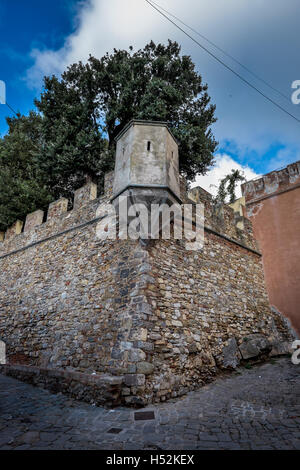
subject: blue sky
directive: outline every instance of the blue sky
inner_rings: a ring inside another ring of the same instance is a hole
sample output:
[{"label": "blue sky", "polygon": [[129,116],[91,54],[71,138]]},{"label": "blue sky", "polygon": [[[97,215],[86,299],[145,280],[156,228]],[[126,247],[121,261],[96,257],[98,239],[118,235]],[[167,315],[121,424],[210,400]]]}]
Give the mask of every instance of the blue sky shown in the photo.
[{"label": "blue sky", "polygon": [[[48,2],[33,0],[0,0],[0,52],[1,64],[0,79],[6,82],[8,103],[17,111],[26,114],[33,106],[33,100],[41,91],[43,74],[60,74],[68,64],[88,58],[89,53],[99,57],[115,48],[142,47],[150,40],[166,42],[168,38],[178,41],[182,46],[182,52],[191,56],[209,89],[209,93],[217,107],[218,123],[212,127],[216,138],[220,143],[216,156],[217,164],[214,172],[204,180],[200,178],[198,182],[205,186],[215,183],[229,167],[244,168],[248,179],[300,159],[299,124],[272,106],[223,68],[180,32],[162,18],[143,0],[55,0]],[[246,2],[231,0],[156,0],[162,6],[205,35],[290,98],[292,81],[300,79],[299,32],[299,0],[265,2],[261,0]],[[202,43],[273,99],[300,118],[300,107],[281,97],[241,69],[227,58],[200,39]],[[0,104],[0,133],[6,133],[5,116],[13,114],[6,106]]]},{"label": "blue sky", "polygon": [[[26,114],[33,105],[33,98],[38,95],[37,90],[30,89],[25,80],[26,70],[33,65],[34,61],[30,54],[35,47],[42,50],[46,47],[56,49],[62,46],[66,36],[72,32],[74,25],[74,17],[76,1],[64,0],[54,0],[50,2],[43,2],[36,0],[13,0],[1,0],[0,7],[0,33],[1,37],[0,48],[0,60],[1,66],[0,79],[6,82],[7,102],[17,111]],[[7,129],[5,117],[13,114],[6,106],[0,105],[0,131],[2,135]]]}]

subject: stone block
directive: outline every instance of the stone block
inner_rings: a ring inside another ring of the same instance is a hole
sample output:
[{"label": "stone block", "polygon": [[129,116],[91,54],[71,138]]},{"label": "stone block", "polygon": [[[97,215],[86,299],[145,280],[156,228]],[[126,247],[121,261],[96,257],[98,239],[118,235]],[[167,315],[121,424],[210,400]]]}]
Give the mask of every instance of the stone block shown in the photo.
[{"label": "stone block", "polygon": [[146,342],[147,340],[148,333],[147,329],[143,328],[140,328],[136,330],[131,332],[131,336],[130,339],[136,341],[141,341]]},{"label": "stone block", "polygon": [[130,374],[132,374],[136,373],[136,368],[137,370],[136,364],[129,364],[127,368],[127,372]]},{"label": "stone block", "polygon": [[223,367],[227,368],[231,368],[235,369],[239,364],[241,359],[241,354],[239,349],[235,338],[230,338],[227,345],[223,349],[222,356],[223,354],[223,364],[222,362]]},{"label": "stone block", "polygon": [[140,349],[131,349],[130,351],[129,349],[128,360],[131,362],[137,362],[142,361],[144,360],[146,356],[144,352]]},{"label": "stone block", "polygon": [[125,398],[125,403],[128,405],[138,407],[142,407],[146,405],[146,400],[143,398],[139,396],[130,396]]},{"label": "stone block", "polygon": [[75,210],[81,207],[82,207],[91,201],[97,198],[97,185],[91,182],[76,190],[74,196],[74,208]]},{"label": "stone block", "polygon": [[153,364],[144,361],[142,362],[137,363],[137,373],[140,374],[149,375],[153,373],[154,369],[154,368]]},{"label": "stone block", "polygon": [[29,231],[33,228],[42,224],[43,222],[44,213],[42,210],[38,210],[28,215],[27,215],[25,223],[24,232],[28,232]]},{"label": "stone block", "polygon": [[125,385],[130,386],[141,386],[145,384],[145,375],[143,374],[126,374],[124,377],[124,381]]},{"label": "stone block", "polygon": [[98,379],[102,381],[104,383],[108,385],[121,385],[123,381],[123,377],[121,376],[110,376],[106,375],[104,376],[98,376]]},{"label": "stone block", "polygon": [[21,233],[22,231],[23,226],[23,222],[21,220],[17,220],[12,226],[7,229],[5,236],[5,240],[9,240],[13,238],[17,235]]},{"label": "stone block", "polygon": [[245,337],[242,343],[239,347],[241,353],[244,360],[254,358],[260,355],[260,354],[270,352],[271,348],[271,344],[265,336],[260,334],[252,334],[246,337]]},{"label": "stone block", "polygon": [[147,315],[151,315],[152,314],[152,310],[151,305],[145,302],[141,302],[141,303],[136,304],[136,311],[140,313],[143,313]]},{"label": "stone block", "polygon": [[273,357],[290,354],[294,351],[293,350],[291,347],[291,344],[287,342],[277,341],[275,341],[272,345],[272,349],[270,353],[270,356]]},{"label": "stone block", "polygon": [[104,177],[104,195],[109,198],[111,198],[113,193],[113,187],[114,175],[114,171],[113,171],[106,173]]},{"label": "stone block", "polygon": [[68,206],[68,199],[64,198],[60,198],[59,200],[55,201],[49,205],[47,216],[47,221],[54,219],[61,216],[62,215],[66,212],[67,212]]}]

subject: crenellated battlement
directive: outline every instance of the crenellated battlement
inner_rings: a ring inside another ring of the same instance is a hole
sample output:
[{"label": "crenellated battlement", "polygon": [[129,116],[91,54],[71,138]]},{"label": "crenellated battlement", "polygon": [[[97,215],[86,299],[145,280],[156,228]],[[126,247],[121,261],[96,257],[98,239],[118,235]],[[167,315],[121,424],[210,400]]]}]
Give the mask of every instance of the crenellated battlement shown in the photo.
[{"label": "crenellated battlement", "polygon": [[131,121],[117,138],[115,171],[105,175],[103,196],[97,199],[97,186],[91,182],[74,192],[73,210],[68,211],[68,201],[65,197],[51,203],[46,214],[41,210],[28,214],[25,221],[17,220],[4,234],[0,234],[0,256],[23,248],[33,243],[40,242],[50,237],[95,219],[99,202],[111,201],[115,204],[117,199],[121,194],[129,197],[137,202],[148,202],[152,204],[169,203],[200,203],[204,204],[205,222],[205,229],[227,238],[257,252],[257,246],[253,236],[251,223],[233,208],[226,204],[216,205],[211,194],[199,187],[188,191],[187,184],[179,175],[179,164],[178,145],[166,123],[157,122]]},{"label": "crenellated battlement", "polygon": [[253,235],[252,224],[250,220],[240,213],[240,208],[234,208],[227,204],[216,204],[212,195],[201,187],[196,187],[188,191],[186,202],[189,200],[195,203],[200,203],[204,204],[205,228],[208,231],[213,231],[247,247],[255,251],[259,251],[258,248],[257,243]]},{"label": "crenellated battlement", "polygon": [[280,170],[273,171],[261,177],[242,184],[242,192],[245,197],[247,206],[248,206],[261,200],[277,195],[297,187],[300,185],[300,161],[297,161]]},{"label": "crenellated battlement", "polygon": [[[0,257],[19,250],[36,243],[46,241],[49,237],[58,236],[66,231],[97,220],[96,212],[99,204],[110,201],[113,193],[114,172],[110,172],[105,175],[104,193],[97,198],[97,185],[91,182],[75,191],[72,210],[68,210],[68,200],[64,197],[50,204],[46,215],[41,209],[27,215],[25,222],[18,220],[0,237]],[[205,229],[226,237],[256,252],[258,248],[253,235],[251,222],[240,214],[227,204],[216,205],[211,194],[200,187],[196,187],[191,190],[187,190],[187,186],[181,177],[181,195],[183,203],[200,203],[204,204]]]},{"label": "crenellated battlement", "polygon": [[96,218],[96,211],[99,204],[107,200],[108,201],[111,194],[112,173],[105,174],[105,192],[101,196],[97,197],[97,185],[91,182],[87,184],[75,191],[72,210],[68,210],[68,199],[62,198],[50,204],[45,218],[44,211],[38,210],[27,215],[25,221],[17,220],[0,238],[0,257],[14,251],[22,249],[31,244],[40,242],[65,231],[91,221]]}]

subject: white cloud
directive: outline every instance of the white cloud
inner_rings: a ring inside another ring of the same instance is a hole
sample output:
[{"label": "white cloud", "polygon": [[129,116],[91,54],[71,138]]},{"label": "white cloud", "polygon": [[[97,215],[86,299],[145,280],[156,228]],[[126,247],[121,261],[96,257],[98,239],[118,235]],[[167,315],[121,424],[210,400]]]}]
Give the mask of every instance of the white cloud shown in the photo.
[{"label": "white cloud", "polygon": [[[44,49],[31,51],[31,56],[34,60],[34,64],[27,72],[26,78],[29,87],[40,88],[42,80],[44,75],[61,73],[67,66],[75,62],[87,60],[90,54],[100,57],[107,52],[112,52],[114,48],[127,48],[131,45],[138,47],[142,47],[160,31],[164,31],[166,25],[160,21],[156,13],[142,0],[84,0],[78,12],[75,31],[66,39],[62,48],[56,51]],[[162,40],[166,40],[163,34]]]},{"label": "white cloud", "polygon": [[[218,121],[213,127],[213,131],[222,148],[226,140],[235,145],[238,152],[244,155],[255,152],[263,157],[275,142],[300,153],[299,134],[299,124],[256,93],[235,77],[155,11],[143,0],[81,0],[73,33],[66,38],[63,47],[59,50],[35,49],[30,53],[34,61],[33,65],[27,72],[26,78],[28,86],[41,89],[43,75],[58,74],[70,64],[80,60],[85,61],[90,54],[100,57],[116,48],[142,47],[152,39],[156,42],[165,42],[169,39],[176,40],[182,45],[182,52],[191,56],[198,70],[209,87],[208,91],[217,107],[216,114]],[[259,0],[244,3],[240,0],[184,0],[155,0],[162,6],[205,35],[287,96],[288,100],[282,98],[218,51],[213,50],[202,38],[196,38],[246,78],[286,109],[300,118],[300,106],[293,105],[289,98],[292,93],[291,85],[294,80],[300,79],[298,63],[298,21],[300,10],[299,0],[272,0],[272,4]],[[250,163],[254,165],[258,162],[256,157]],[[282,159],[283,164],[289,162]]]},{"label": "white cloud", "polygon": [[[251,180],[259,176],[257,173],[247,166],[243,166],[226,154],[217,154],[216,157],[216,163],[214,167],[205,175],[198,175],[195,182],[190,186],[194,187],[199,186],[216,196],[219,183],[222,178],[231,173],[232,169],[236,170],[240,170],[244,175],[247,181]],[[236,196],[237,198],[241,197],[241,188],[239,183],[236,190]]]}]

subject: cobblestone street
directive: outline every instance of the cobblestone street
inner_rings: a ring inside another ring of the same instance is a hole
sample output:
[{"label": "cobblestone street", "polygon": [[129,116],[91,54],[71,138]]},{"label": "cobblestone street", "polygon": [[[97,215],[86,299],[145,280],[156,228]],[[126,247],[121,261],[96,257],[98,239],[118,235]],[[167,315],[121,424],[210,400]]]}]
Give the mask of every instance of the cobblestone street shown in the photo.
[{"label": "cobblestone street", "polygon": [[[74,401],[62,395],[55,395],[8,377],[0,375],[0,449],[96,449],[119,450],[159,449],[166,450],[221,449],[300,449],[300,366],[292,365],[290,358],[282,358],[264,365],[256,366],[250,369],[240,368],[237,373],[221,378],[197,391],[193,392],[182,398],[138,410],[121,407],[110,410],[79,402]],[[151,412],[144,415],[145,410]]]}]

